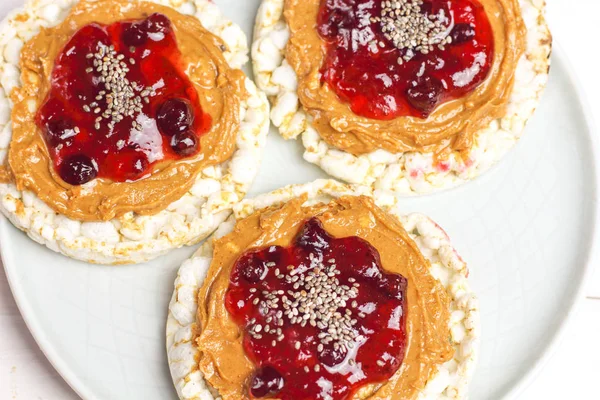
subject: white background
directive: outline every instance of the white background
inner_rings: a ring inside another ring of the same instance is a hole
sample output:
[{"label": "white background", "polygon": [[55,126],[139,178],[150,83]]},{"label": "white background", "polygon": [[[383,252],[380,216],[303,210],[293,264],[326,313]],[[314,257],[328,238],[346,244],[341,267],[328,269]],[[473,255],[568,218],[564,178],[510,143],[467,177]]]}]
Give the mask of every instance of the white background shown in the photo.
[{"label": "white background", "polygon": [[[577,316],[567,330],[562,342],[548,363],[528,389],[518,399],[600,399],[600,320],[600,273],[596,272],[587,289],[587,297],[580,305]],[[20,315],[10,292],[3,270],[0,270],[0,400],[23,400],[54,399],[65,400],[79,399],[47,361],[30,335]],[[548,18],[556,41],[568,56],[588,98],[592,111],[600,110],[600,70],[597,63],[598,45],[593,38],[599,36],[596,30],[600,25],[600,0],[548,0]]]}]

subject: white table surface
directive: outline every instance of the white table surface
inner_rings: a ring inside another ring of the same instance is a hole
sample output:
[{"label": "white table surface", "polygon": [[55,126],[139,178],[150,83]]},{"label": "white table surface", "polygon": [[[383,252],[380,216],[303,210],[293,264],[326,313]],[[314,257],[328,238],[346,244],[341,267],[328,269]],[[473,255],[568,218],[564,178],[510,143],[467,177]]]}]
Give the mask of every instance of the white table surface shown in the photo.
[{"label": "white table surface", "polygon": [[[569,327],[558,349],[531,385],[518,399],[600,399],[600,289],[600,272],[596,271],[588,285],[587,298],[583,301],[573,322]],[[4,271],[0,269],[0,400],[68,400],[79,398],[61,378],[45,358],[31,336],[20,315],[9,289]],[[596,36],[595,28],[600,27],[600,0],[548,0],[548,18],[555,37],[567,55],[582,83],[592,110],[600,110],[600,79],[598,67],[597,45],[590,39]]]}]

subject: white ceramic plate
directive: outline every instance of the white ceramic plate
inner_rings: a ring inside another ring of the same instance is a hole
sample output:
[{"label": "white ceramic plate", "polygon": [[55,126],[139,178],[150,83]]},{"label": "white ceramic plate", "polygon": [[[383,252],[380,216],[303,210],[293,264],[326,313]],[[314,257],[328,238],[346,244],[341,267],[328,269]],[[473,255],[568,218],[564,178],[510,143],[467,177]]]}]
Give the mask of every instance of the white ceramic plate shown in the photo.
[{"label": "white ceramic plate", "polygon": [[[518,146],[498,166],[478,180],[457,189],[430,196],[404,200],[406,211],[419,211],[430,215],[444,227],[471,268],[472,285],[480,297],[482,314],[482,345],[479,365],[471,386],[471,400],[512,398],[522,389],[548,357],[575,306],[595,251],[593,244],[596,222],[598,148],[579,96],[568,69],[557,50],[554,55],[550,83],[539,109]],[[133,399],[156,400],[175,399],[167,365],[164,341],[165,318],[176,271],[182,261],[193,253],[194,248],[181,249],[145,265],[122,267],[99,267],[73,261],[37,245],[2,218],[0,225],[2,257],[12,290],[27,324],[43,351],[67,382],[85,399]],[[272,131],[261,172],[251,194],[269,191],[287,184],[305,182],[324,176],[320,170],[302,160],[300,144],[285,141]],[[250,33],[259,0],[216,0],[226,14]],[[10,0],[0,5],[0,16],[22,0]]]}]

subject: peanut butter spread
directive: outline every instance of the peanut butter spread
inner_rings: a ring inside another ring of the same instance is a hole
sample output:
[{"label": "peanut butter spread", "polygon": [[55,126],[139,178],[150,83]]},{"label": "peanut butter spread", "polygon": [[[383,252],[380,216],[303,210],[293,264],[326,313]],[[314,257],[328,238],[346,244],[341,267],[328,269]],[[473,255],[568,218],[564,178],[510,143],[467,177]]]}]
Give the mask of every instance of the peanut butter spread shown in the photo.
[{"label": "peanut butter spread", "polygon": [[285,0],[284,15],[290,30],[290,38],[285,51],[286,58],[298,76],[298,95],[303,108],[312,118],[312,123],[322,138],[330,145],[356,155],[382,149],[395,153],[410,151],[442,153],[452,151],[467,152],[473,146],[476,134],[493,120],[503,116],[512,90],[516,66],[525,49],[526,30],[521,15],[518,0],[480,0],[493,30],[494,54],[493,61],[487,78],[471,92],[463,97],[441,104],[425,119],[410,117],[399,117],[389,120],[378,120],[362,117],[353,113],[347,103],[341,101],[328,84],[321,81],[321,71],[326,54],[325,46],[317,30],[317,21],[321,0]]},{"label": "peanut butter spread", "polygon": [[280,207],[269,207],[237,222],[233,232],[214,242],[213,260],[203,285],[199,291],[196,334],[196,344],[200,352],[198,365],[207,380],[225,400],[249,399],[248,385],[255,367],[245,354],[243,347],[243,331],[231,318],[224,303],[231,272],[235,262],[247,250],[274,245],[289,246],[306,220],[315,216],[319,218],[326,231],[334,237],[357,236],[367,241],[378,250],[384,271],[402,274],[408,279],[406,328],[407,334],[406,353],[401,367],[387,382],[363,388],[356,393],[354,399],[415,399],[439,365],[451,359],[453,355],[453,349],[449,341],[449,301],[445,289],[429,272],[430,265],[398,221],[377,207],[370,198],[347,196],[330,202],[307,207],[301,206],[307,198],[297,198]]},{"label": "peanut butter spread", "polygon": [[[151,3],[120,0],[86,0],[76,5],[62,23],[52,28],[46,28],[24,45],[20,61],[22,86],[12,91],[11,98],[14,104],[12,111],[12,138],[7,165],[0,168],[0,182],[14,182],[19,190],[30,190],[57,212],[77,220],[86,221],[109,220],[129,212],[140,214],[155,214],[183,196],[192,186],[199,172],[210,165],[216,165],[230,158],[234,150],[236,136],[240,122],[239,111],[242,98],[246,96],[243,72],[230,68],[222,54],[225,46],[221,40],[203,28],[196,18],[183,15],[170,8]],[[41,132],[34,120],[36,113],[49,91],[54,60],[75,32],[86,25],[94,22],[108,24],[122,20],[142,19],[155,12],[165,14],[171,21],[182,57],[184,68],[198,93],[202,109],[212,117],[212,128],[200,138],[201,151],[197,156],[177,161],[162,161],[156,165],[149,176],[134,182],[114,182],[100,178],[82,186],[72,186],[64,182],[56,172]]]}]

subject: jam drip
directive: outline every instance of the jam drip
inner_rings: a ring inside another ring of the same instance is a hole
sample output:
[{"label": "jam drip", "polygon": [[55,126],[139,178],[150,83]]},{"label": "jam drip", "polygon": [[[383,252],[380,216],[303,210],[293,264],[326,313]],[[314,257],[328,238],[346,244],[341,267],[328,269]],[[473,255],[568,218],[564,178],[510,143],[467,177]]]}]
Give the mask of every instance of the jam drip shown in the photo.
[{"label": "jam drip", "polygon": [[403,116],[426,118],[439,104],[468,95],[486,79],[493,60],[494,42],[492,29],[483,6],[475,0],[395,0],[386,2],[359,0],[322,0],[318,18],[318,32],[325,43],[326,55],[322,71],[322,81],[328,83],[342,101],[347,102],[354,114],[380,120],[389,120]]},{"label": "jam drip", "polygon": [[64,181],[73,185],[83,184],[97,177],[105,178],[117,182],[139,179],[147,175],[154,164],[164,160],[176,160],[197,154],[200,150],[199,137],[210,130],[211,117],[203,112],[194,86],[186,75],[170,20],[162,14],[153,14],[143,20],[117,22],[109,25],[89,24],[77,31],[56,58],[52,74],[49,94],[37,113],[36,122],[42,132],[55,168]]},{"label": "jam drip", "polygon": [[405,318],[407,280],[400,275],[382,271],[379,253],[369,243],[358,237],[334,238],[325,231],[318,219],[312,218],[305,223],[292,246],[286,248],[274,246],[247,252],[237,260],[232,271],[225,304],[234,321],[244,328],[243,346],[248,357],[258,366],[249,385],[249,392],[252,398],[275,397],[282,400],[329,399],[339,400],[350,399],[357,389],[367,384],[384,382],[398,370],[404,358],[406,342]]}]

